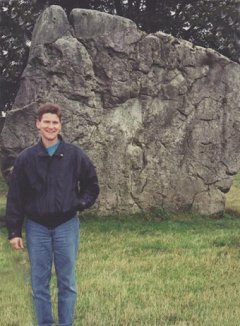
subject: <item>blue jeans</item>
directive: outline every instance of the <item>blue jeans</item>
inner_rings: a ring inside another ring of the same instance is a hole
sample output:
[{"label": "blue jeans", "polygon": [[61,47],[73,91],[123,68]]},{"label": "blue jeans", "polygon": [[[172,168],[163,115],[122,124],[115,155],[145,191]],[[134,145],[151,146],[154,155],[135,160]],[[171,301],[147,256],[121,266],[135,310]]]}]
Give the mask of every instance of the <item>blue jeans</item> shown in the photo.
[{"label": "blue jeans", "polygon": [[26,239],[30,262],[31,274],[31,282],[33,298],[38,326],[51,326],[54,322],[52,314],[52,309],[50,291],[50,284],[52,265],[53,261],[56,270],[58,293],[58,326],[71,326],[73,322],[76,297],[75,270],[76,261],[78,249],[80,224],[78,218],[75,217],[70,220],[52,229],[43,226],[28,219],[26,223]]}]

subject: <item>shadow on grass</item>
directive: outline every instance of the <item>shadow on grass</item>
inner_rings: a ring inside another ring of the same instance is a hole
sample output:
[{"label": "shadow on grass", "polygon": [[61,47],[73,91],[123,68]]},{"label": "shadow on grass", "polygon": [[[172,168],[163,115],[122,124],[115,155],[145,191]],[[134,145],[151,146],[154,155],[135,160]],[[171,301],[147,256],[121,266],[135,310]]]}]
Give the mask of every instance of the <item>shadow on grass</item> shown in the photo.
[{"label": "shadow on grass", "polygon": [[225,214],[227,214],[235,218],[239,218],[240,220],[240,211],[236,209],[231,208],[227,208],[225,212]]},{"label": "shadow on grass", "polygon": [[83,213],[79,216],[82,223],[82,227],[88,229],[88,231],[104,233],[113,232],[123,232],[127,231],[142,234],[148,233],[149,234],[157,232],[178,233],[185,233],[190,232],[195,234],[204,232],[205,233],[211,232],[218,229],[234,229],[240,227],[240,219],[233,215],[223,213],[212,216],[205,216],[189,212],[183,212],[175,213],[161,209],[155,208],[157,209],[152,209],[147,212],[142,212],[129,215],[126,214],[106,216],[97,216],[92,213]]}]

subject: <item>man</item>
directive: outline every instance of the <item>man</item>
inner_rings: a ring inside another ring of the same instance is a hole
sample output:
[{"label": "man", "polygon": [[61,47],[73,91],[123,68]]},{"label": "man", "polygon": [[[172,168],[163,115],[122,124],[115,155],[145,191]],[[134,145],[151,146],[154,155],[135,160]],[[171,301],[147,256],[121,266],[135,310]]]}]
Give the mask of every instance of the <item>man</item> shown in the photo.
[{"label": "man", "polygon": [[51,276],[52,262],[54,261],[57,279],[58,293],[58,326],[71,326],[73,321],[76,296],[75,273],[75,264],[77,255],[79,238],[79,220],[76,216],[76,212],[90,207],[95,201],[99,193],[98,181],[95,170],[89,158],[79,147],[65,142],[59,134],[61,130],[61,111],[58,105],[50,103],[46,103],[39,108],[37,116],[36,126],[41,134],[39,143],[22,151],[17,158],[10,179],[6,213],[6,219],[10,243],[13,249],[23,249],[24,245],[21,232],[24,219],[26,216],[26,242],[29,255],[31,271],[31,284],[37,321],[39,326],[49,326],[53,324],[51,301],[49,286]]}]

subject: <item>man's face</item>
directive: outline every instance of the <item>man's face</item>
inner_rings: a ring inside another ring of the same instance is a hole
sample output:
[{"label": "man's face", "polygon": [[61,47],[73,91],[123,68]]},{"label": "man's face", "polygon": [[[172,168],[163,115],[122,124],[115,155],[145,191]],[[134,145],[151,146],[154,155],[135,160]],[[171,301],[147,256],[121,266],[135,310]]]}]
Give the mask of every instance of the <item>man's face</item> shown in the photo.
[{"label": "man's face", "polygon": [[37,120],[36,125],[39,130],[42,140],[45,145],[49,145],[53,144],[57,141],[58,135],[61,130],[61,122],[59,118],[56,114],[49,113],[45,113],[44,115],[43,113],[41,120]]}]

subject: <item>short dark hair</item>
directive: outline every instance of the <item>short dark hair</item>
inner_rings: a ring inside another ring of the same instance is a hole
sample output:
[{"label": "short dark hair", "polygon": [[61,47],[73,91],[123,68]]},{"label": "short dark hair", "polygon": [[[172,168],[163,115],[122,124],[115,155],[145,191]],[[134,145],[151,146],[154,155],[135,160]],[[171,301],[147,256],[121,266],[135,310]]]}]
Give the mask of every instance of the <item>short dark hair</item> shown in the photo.
[{"label": "short dark hair", "polygon": [[37,112],[37,118],[40,122],[41,121],[43,114],[48,113],[56,114],[61,122],[62,115],[61,112],[61,107],[59,105],[52,103],[49,102],[49,103],[42,104],[39,108]]}]

